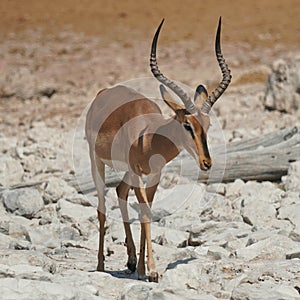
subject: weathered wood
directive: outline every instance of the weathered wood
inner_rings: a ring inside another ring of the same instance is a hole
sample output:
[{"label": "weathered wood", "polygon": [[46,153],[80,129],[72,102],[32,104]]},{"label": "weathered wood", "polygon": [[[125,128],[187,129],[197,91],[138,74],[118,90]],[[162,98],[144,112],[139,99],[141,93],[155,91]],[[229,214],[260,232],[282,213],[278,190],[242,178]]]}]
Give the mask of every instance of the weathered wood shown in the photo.
[{"label": "weathered wood", "polygon": [[[284,143],[291,140],[292,144],[299,142],[300,134],[298,127],[291,127],[293,128],[288,128],[263,135],[263,136],[237,142],[229,143],[227,146],[227,153],[232,152],[244,151],[249,150],[255,150],[260,147],[264,147],[265,148],[274,146],[277,147],[277,145]],[[298,136],[298,142],[297,138]]]},{"label": "weathered wood", "polygon": [[[164,172],[180,174],[193,180],[198,179],[199,182],[228,182],[233,181],[238,178],[245,180],[256,180],[261,181],[265,180],[276,181],[280,180],[283,175],[286,175],[290,163],[295,161],[300,160],[300,128],[294,127],[281,130],[258,137],[243,141],[228,143],[226,152],[216,149],[213,159],[214,163],[212,173],[213,171],[214,177],[208,172],[199,171],[197,178],[195,178],[195,174],[187,171],[182,172],[181,165],[184,164],[184,170],[190,170],[195,169],[195,163],[185,153],[164,167]],[[77,174],[77,178],[71,177],[65,178],[70,184],[80,190],[84,193],[88,193],[94,191],[94,185],[91,178],[90,171],[86,170],[83,174]],[[114,186],[120,182],[121,177],[111,170],[106,173],[106,184],[109,186]]]},{"label": "weathered wood", "polygon": [[20,183],[7,187],[0,187],[0,192],[3,192],[5,190],[12,190],[16,189],[32,187],[40,185],[46,182],[47,181],[39,181],[35,182],[28,182]]},{"label": "weathered wood", "polygon": [[[224,175],[222,181],[227,182],[232,181],[238,178],[245,180],[256,180],[261,181],[266,180],[275,181],[280,180],[282,176],[286,175],[290,163],[295,161],[300,160],[300,130],[298,127],[294,127],[267,134],[261,137],[251,139],[244,141],[228,144],[226,154],[226,165]],[[205,178],[199,177],[199,181],[205,181]]]}]

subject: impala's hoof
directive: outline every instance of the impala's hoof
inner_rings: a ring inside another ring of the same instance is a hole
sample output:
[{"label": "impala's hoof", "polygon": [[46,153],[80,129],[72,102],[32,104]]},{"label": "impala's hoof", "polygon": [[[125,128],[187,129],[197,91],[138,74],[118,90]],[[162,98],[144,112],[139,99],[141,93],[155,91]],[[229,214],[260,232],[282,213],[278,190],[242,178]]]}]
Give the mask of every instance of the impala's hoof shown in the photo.
[{"label": "impala's hoof", "polygon": [[136,271],[137,259],[137,257],[135,256],[131,257],[128,258],[127,266],[129,270],[133,273]]},{"label": "impala's hoof", "polygon": [[149,282],[154,282],[158,283],[158,277],[159,277],[157,272],[151,272],[149,275]]},{"label": "impala's hoof", "polygon": [[145,274],[140,274],[142,275],[138,275],[138,280],[145,281],[146,281],[147,277]]}]

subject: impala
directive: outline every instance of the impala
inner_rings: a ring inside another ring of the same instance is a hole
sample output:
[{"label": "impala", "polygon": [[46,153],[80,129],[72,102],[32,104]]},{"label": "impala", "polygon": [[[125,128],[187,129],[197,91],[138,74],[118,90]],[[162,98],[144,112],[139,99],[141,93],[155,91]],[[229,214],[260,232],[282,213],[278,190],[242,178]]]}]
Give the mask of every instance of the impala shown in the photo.
[{"label": "impala", "polygon": [[[210,169],[212,163],[207,144],[207,133],[210,123],[209,113],[212,106],[227,88],[231,80],[231,76],[222,54],[220,44],[221,18],[220,18],[216,35],[215,48],[216,55],[223,77],[217,88],[209,95],[202,84],[197,87],[193,101],[181,87],[165,77],[158,68],[156,57],[156,49],[158,37],[164,20],[159,25],[152,42],[150,65],[154,77],[161,83],[160,90],[163,100],[174,111],[174,116],[168,119],[164,117],[158,105],[154,102],[130,88],[120,85],[100,91],[89,108],[86,119],[86,135],[89,145],[89,151],[91,162],[91,169],[98,196],[99,243],[97,271],[104,271],[104,247],[105,223],[106,219],[104,190],[105,184],[105,165],[124,171],[124,177],[116,189],[125,230],[128,257],[127,266],[133,272],[137,269],[139,279],[146,279],[145,264],[145,250],[147,245],[147,265],[149,281],[158,282],[158,274],[156,270],[152,252],[150,224],[151,224],[151,205],[160,179],[161,171],[165,164],[177,156],[182,149],[186,149],[198,163],[200,168],[205,171]],[[140,213],[141,229],[139,259],[137,264],[136,250],[131,231],[127,207],[128,192],[133,188],[140,206]],[[165,86],[175,93],[181,100],[183,105],[177,103],[172,98]],[[148,175],[146,186],[142,183],[142,175]]]}]

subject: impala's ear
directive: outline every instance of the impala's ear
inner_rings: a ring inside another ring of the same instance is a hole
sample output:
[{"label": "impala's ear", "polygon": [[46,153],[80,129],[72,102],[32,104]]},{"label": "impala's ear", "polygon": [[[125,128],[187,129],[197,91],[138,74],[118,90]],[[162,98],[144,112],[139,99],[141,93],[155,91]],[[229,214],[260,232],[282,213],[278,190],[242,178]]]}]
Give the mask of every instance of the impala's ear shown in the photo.
[{"label": "impala's ear", "polygon": [[162,97],[164,101],[175,113],[180,110],[185,110],[185,107],[180,105],[181,104],[176,103],[166,89],[163,85],[160,85],[160,90]]},{"label": "impala's ear", "polygon": [[196,89],[194,97],[194,102],[198,109],[202,109],[201,108],[203,104],[207,99],[208,97],[208,93],[206,89],[203,85],[199,85]]}]

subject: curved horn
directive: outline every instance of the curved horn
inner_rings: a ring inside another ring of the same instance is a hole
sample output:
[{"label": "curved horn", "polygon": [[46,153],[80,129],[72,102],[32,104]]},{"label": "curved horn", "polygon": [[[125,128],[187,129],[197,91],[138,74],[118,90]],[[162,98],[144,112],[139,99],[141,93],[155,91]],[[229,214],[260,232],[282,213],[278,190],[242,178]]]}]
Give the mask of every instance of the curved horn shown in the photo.
[{"label": "curved horn", "polygon": [[190,98],[184,91],[184,90],[177,85],[172,81],[165,77],[160,71],[157,64],[156,53],[157,42],[160,31],[162,26],[164,22],[164,18],[158,28],[154,36],[152,43],[151,50],[150,63],[151,71],[156,79],[168,87],[181,99],[184,104],[187,111],[191,113],[195,113],[196,109],[194,104]]},{"label": "curved horn", "polygon": [[219,20],[215,44],[215,51],[218,62],[222,72],[223,77],[217,88],[211,93],[208,98],[203,105],[201,109],[201,112],[208,114],[211,108],[214,104],[227,88],[231,81],[231,77],[230,70],[225,62],[225,60],[223,57],[221,50],[220,42],[221,28],[221,18],[220,16]]}]

